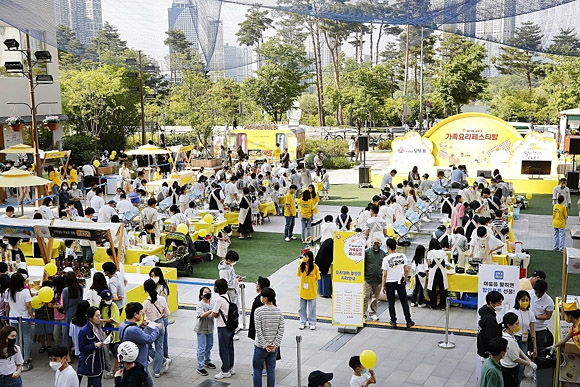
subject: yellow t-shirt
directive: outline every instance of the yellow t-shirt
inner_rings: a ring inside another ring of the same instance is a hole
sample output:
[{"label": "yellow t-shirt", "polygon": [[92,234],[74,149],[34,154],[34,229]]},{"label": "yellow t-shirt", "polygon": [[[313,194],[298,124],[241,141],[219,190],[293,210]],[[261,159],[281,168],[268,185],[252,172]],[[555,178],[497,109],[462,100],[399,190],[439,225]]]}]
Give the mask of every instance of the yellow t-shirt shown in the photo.
[{"label": "yellow t-shirt", "polygon": [[68,174],[69,180],[69,184],[73,183],[78,183],[78,174],[77,170],[73,168],[73,169],[70,170]]},{"label": "yellow t-shirt", "polygon": [[289,192],[283,197],[285,198],[284,211],[284,216],[295,216],[296,214],[295,199],[293,195]]},{"label": "yellow t-shirt", "polygon": [[565,205],[561,204],[555,204],[553,208],[553,228],[556,228],[563,229],[566,227],[567,209]]},{"label": "yellow t-shirt", "polygon": [[300,290],[299,294],[300,298],[307,300],[317,299],[318,284],[317,281],[321,278],[319,270],[317,265],[315,263],[312,272],[308,275],[308,266],[307,263],[304,272],[301,271],[300,268],[302,261],[300,259],[297,272],[297,276],[300,277]]},{"label": "yellow t-shirt", "polygon": [[313,203],[311,199],[306,201],[302,200],[304,199],[299,199],[298,203],[298,207],[300,211],[301,217],[307,219],[312,218],[313,214]]},{"label": "yellow t-shirt", "polygon": [[62,184],[61,181],[61,177],[59,172],[55,170],[55,171],[49,173],[49,180],[53,181],[51,182],[53,183],[48,185],[50,185],[50,189],[52,189],[53,185],[55,185],[56,184],[59,189]]},{"label": "yellow t-shirt", "polygon": [[317,193],[316,197],[311,199],[312,204],[313,214],[317,214],[318,212],[318,208],[317,204],[319,203],[320,199],[319,195]]},{"label": "yellow t-shirt", "polygon": [[274,162],[278,162],[280,161],[281,149],[278,147],[276,147],[273,151]]}]

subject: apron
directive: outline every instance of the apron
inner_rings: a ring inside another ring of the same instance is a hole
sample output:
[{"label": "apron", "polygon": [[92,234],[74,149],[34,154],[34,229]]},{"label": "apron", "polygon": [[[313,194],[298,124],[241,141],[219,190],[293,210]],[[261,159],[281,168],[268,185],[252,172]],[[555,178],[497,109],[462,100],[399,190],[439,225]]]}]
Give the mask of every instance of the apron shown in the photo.
[{"label": "apron", "polygon": [[442,250],[436,250],[437,254],[441,254],[432,261],[436,264],[429,270],[429,278],[427,287],[428,291],[433,289],[433,283],[435,276],[436,270],[440,270],[442,274],[444,288],[448,290],[448,281],[447,277],[446,268],[444,264],[445,260],[445,256],[446,252]]},{"label": "apron", "polygon": [[348,223],[348,216],[343,220],[341,215],[339,215],[338,220],[340,224],[340,228],[339,226],[340,231],[348,231],[347,227],[346,227]]},{"label": "apron", "polygon": [[457,245],[459,237],[459,234],[453,234],[451,237],[452,245],[451,254],[452,260],[453,258],[455,253],[457,253],[458,259],[458,264],[461,266],[465,267],[467,263],[467,258],[466,260],[465,252],[460,249]]},{"label": "apron", "polygon": [[215,191],[217,191],[218,190],[213,190],[211,193],[211,197],[213,198],[217,205],[219,211],[223,211],[223,204],[219,198],[215,195]]}]

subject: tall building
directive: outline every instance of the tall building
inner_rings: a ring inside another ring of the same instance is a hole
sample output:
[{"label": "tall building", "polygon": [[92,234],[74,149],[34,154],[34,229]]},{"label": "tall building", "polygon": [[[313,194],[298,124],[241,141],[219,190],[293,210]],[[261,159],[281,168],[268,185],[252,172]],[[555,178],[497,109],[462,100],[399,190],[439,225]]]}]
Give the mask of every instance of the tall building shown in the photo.
[{"label": "tall building", "polygon": [[173,0],[172,6],[168,10],[168,15],[169,29],[174,29],[183,31],[187,40],[190,44],[191,48],[198,50],[199,48],[199,40],[197,31],[198,17],[198,11],[197,6],[194,5],[191,0]]},{"label": "tall building", "polygon": [[102,15],[101,0],[54,0],[55,21],[57,25],[61,24],[69,28],[74,31],[81,42],[85,46],[89,44],[92,38],[96,37],[98,33],[102,28]]},{"label": "tall building", "polygon": [[242,82],[246,79],[252,77],[252,70],[251,66],[252,60],[252,49],[248,47],[243,47],[231,46],[228,44],[223,45],[224,67],[224,77],[233,79],[238,83]]},{"label": "tall building", "polygon": [[210,62],[208,67],[210,71],[214,73],[214,76],[220,77],[224,77],[225,64],[223,36],[223,21],[220,20],[214,23],[217,27],[217,33],[213,49],[213,53],[211,57]]}]

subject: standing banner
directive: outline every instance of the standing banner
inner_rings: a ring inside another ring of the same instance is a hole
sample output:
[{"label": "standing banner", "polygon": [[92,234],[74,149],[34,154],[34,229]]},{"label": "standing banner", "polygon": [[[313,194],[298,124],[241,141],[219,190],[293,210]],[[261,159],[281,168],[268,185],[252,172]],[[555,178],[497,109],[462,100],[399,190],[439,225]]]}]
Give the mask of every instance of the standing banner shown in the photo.
[{"label": "standing banner", "polygon": [[357,233],[350,231],[334,232],[333,282],[333,326],[341,326],[362,327],[364,323],[363,299],[364,293],[364,255],[366,244],[364,233],[361,232]]},{"label": "standing banner", "polygon": [[518,266],[496,265],[480,265],[478,283],[478,303],[480,307],[486,304],[485,298],[488,292],[495,290],[503,294],[504,298],[501,316],[502,318],[504,313],[513,307],[515,303],[515,297],[519,289],[519,277],[520,269]]}]

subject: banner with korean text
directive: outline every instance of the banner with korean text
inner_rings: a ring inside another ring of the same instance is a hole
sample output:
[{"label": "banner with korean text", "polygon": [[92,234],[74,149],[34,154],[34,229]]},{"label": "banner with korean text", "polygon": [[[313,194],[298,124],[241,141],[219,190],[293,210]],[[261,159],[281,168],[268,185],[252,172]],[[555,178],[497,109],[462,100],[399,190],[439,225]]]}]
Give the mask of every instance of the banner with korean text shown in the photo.
[{"label": "banner with korean text", "polygon": [[333,279],[333,326],[351,326],[362,327],[364,322],[363,300],[364,292],[364,265],[365,237],[363,232],[356,233],[351,231],[344,232],[335,232],[334,236]]},{"label": "banner with korean text", "polygon": [[[504,298],[502,311],[507,311],[513,307],[515,303],[515,297],[519,289],[519,277],[520,269],[518,266],[496,265],[481,265],[479,269],[478,288],[478,305],[480,307],[486,304],[485,298],[488,292],[495,290],[503,294]],[[505,313],[501,313],[502,317]]]}]

